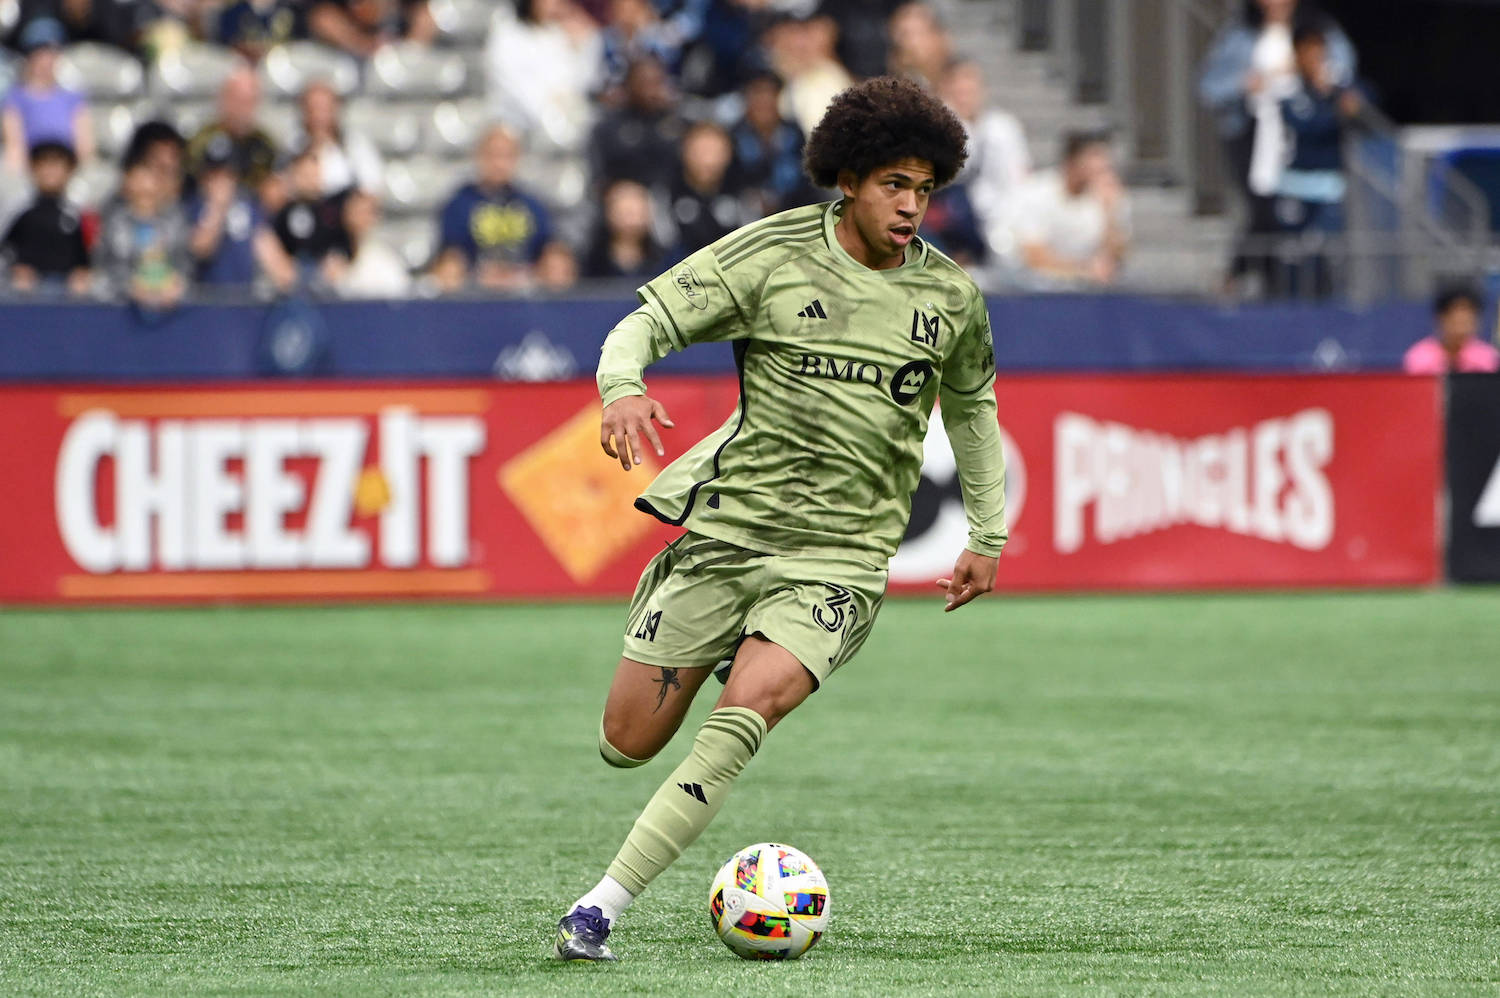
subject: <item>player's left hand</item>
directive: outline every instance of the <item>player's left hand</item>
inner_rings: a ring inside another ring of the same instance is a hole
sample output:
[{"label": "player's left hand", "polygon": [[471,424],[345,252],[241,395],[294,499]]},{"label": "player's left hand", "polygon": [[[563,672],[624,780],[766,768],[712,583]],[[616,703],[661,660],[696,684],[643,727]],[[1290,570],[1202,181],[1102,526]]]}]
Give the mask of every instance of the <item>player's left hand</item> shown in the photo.
[{"label": "player's left hand", "polygon": [[937,586],[946,591],[945,613],[955,610],[982,594],[993,590],[998,572],[998,558],[981,555],[965,549],[957,559],[951,579],[937,579]]}]

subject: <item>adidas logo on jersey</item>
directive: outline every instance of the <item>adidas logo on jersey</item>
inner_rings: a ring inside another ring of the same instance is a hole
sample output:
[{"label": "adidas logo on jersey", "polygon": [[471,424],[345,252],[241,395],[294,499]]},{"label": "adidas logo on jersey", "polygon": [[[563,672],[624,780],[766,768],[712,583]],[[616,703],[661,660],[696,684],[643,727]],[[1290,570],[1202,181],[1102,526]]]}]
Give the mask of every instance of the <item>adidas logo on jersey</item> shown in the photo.
[{"label": "adidas logo on jersey", "polygon": [[825,320],[828,318],[821,304],[820,300],[815,299],[803,310],[797,313],[798,317],[805,318],[813,318]]}]

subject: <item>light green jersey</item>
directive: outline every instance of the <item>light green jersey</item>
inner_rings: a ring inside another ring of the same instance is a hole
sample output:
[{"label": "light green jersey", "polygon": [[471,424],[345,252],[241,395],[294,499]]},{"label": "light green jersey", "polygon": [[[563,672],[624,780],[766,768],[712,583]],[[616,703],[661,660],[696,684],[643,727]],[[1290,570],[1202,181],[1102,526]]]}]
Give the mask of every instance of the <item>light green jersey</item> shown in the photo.
[{"label": "light green jersey", "polygon": [[604,404],[645,391],[642,370],[668,353],[698,342],[733,341],[740,380],[740,404],[723,425],[663,470],[635,505],[665,522],[750,549],[782,554],[832,549],[884,562],[896,551],[909,521],[911,495],[919,483],[923,443],[934,404],[940,396],[970,525],[969,549],[996,557],[1005,543],[1004,466],[995,404],[993,344],[983,297],[961,267],[919,239],[908,245],[903,267],[877,271],[859,264],[840,246],[834,233],[840,202],[782,212],[732,233],[639,289],[642,306],[611,332],[603,348],[597,379]]}]

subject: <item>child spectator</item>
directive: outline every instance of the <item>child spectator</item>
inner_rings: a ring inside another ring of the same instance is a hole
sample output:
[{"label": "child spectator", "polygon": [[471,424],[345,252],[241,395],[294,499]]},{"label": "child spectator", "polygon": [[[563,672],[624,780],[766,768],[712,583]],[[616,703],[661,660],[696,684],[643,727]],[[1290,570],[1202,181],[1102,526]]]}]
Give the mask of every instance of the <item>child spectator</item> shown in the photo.
[{"label": "child spectator", "polygon": [[298,0],[239,0],[228,5],[218,14],[214,32],[219,43],[231,48],[252,63],[258,63],[269,49],[304,34],[303,9]]},{"label": "child spectator", "polygon": [[733,153],[729,136],[722,128],[709,122],[701,122],[692,126],[684,137],[681,149],[681,170],[670,191],[671,220],[677,231],[676,247],[683,257],[716,241],[748,221],[737,194],[727,186],[726,180]]},{"label": "child spectator", "polygon": [[1014,241],[1022,268],[1045,281],[1105,285],[1115,281],[1129,238],[1129,210],[1123,186],[1114,169],[1108,139],[1099,134],[1077,133],[1067,136],[1062,168],[1035,174],[1018,194],[1014,220]]},{"label": "child spectator", "polygon": [[183,198],[185,175],[185,140],[175,127],[164,121],[153,119],[140,124],[132,135],[123,159],[127,162],[143,161],[157,172],[163,187],[164,196],[173,204]]},{"label": "child spectator", "polygon": [[476,152],[476,179],[456,192],[441,212],[439,251],[432,273],[442,291],[454,291],[471,282],[484,289],[513,290],[530,285],[533,267],[549,239],[550,222],[542,202],[513,184],[521,150],[518,139],[504,127],[496,126],[483,135]]},{"label": "child spectator", "polygon": [[405,297],[409,294],[412,283],[411,277],[399,254],[374,234],[380,220],[379,201],[367,191],[353,190],[345,197],[343,207],[343,223],[351,253],[348,268],[338,281],[337,289],[343,297],[372,299]]},{"label": "child spectator", "polygon": [[620,180],[611,184],[604,193],[602,219],[583,265],[584,276],[596,279],[629,279],[635,281],[647,280],[661,272],[665,264],[662,251],[653,234],[653,209],[650,195],[645,187],[632,181]]},{"label": "child spectator", "polygon": [[48,285],[65,285],[73,294],[86,292],[90,281],[89,254],[85,244],[80,209],[66,199],[64,192],[76,166],[76,158],[70,148],[58,142],[44,141],[32,147],[30,154],[31,177],[36,193],[30,205],[13,221],[0,244],[0,254],[9,263],[11,287],[19,291],[30,291]]},{"label": "child spectator", "polygon": [[186,292],[190,264],[188,226],[181,206],[170,199],[158,169],[142,159],[127,162],[119,194],[103,211],[96,261],[115,292],[127,295],[131,301],[151,311],[175,308]]},{"label": "child spectator", "polygon": [[83,95],[59,86],[56,77],[56,66],[61,47],[68,39],[61,21],[51,17],[38,17],[29,22],[20,33],[19,44],[27,56],[20,80],[9,92],[0,106],[0,134],[3,138],[5,165],[11,173],[20,174],[25,167],[25,153],[33,146],[47,142],[63,144],[74,151],[79,159],[86,162],[94,157],[94,140],[91,120]]},{"label": "child spectator", "polygon": [[293,153],[287,166],[288,201],[275,216],[273,229],[285,253],[293,259],[303,280],[337,286],[344,276],[350,254],[348,235],[344,228],[342,199],[326,197],[323,193],[321,169],[316,149],[305,144]]},{"label": "child spectator", "polygon": [[579,263],[571,247],[565,242],[555,239],[548,243],[543,249],[534,269],[536,283],[542,290],[553,293],[563,292],[575,286],[579,277]]},{"label": "child spectator", "polygon": [[1314,22],[1298,27],[1294,40],[1298,80],[1296,89],[1280,106],[1294,152],[1279,181],[1277,215],[1283,233],[1296,237],[1295,245],[1287,248],[1290,259],[1284,259],[1275,290],[1294,297],[1326,298],[1334,291],[1333,267],[1323,244],[1343,233],[1345,227],[1344,204],[1346,181],[1344,172],[1343,143],[1348,123],[1359,115],[1363,105],[1358,89],[1337,82],[1330,64],[1324,27]]},{"label": "child spectator", "polygon": [[817,192],[809,185],[802,168],[804,137],[797,125],[782,117],[780,109],[782,85],[779,77],[769,71],[755,74],[745,85],[742,92],[745,106],[744,115],[731,131],[734,154],[732,170],[735,185],[752,197],[756,214],[765,215],[817,200]]},{"label": "child spectator", "polygon": [[232,162],[232,145],[226,136],[220,135],[205,147],[197,192],[187,202],[187,214],[193,226],[189,245],[196,264],[196,280],[204,286],[248,290],[263,273],[279,291],[289,291],[296,283],[296,269],[266,220],[257,201],[239,188]]},{"label": "child spectator", "polygon": [[1430,375],[1452,373],[1494,373],[1500,370],[1500,351],[1478,337],[1484,303],[1478,292],[1468,287],[1452,287],[1439,292],[1434,302],[1435,329],[1433,334],[1417,342],[1406,352],[1403,362],[1404,370],[1410,374]]},{"label": "child spectator", "polygon": [[380,195],[384,190],[384,171],[382,159],[374,145],[365,135],[345,132],[341,124],[342,100],[334,88],[324,81],[314,81],[305,88],[300,99],[301,110],[302,142],[310,146],[317,156],[320,170],[322,192],[324,196],[340,195],[352,188]]}]

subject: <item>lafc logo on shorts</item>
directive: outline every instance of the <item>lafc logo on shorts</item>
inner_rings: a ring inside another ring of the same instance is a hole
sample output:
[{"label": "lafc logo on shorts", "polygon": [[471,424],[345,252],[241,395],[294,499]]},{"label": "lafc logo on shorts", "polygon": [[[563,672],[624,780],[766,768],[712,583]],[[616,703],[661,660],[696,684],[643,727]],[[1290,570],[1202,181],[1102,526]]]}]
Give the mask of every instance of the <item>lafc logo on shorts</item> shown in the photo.
[{"label": "lafc logo on shorts", "polygon": [[647,641],[654,642],[662,616],[662,611],[651,611],[647,610],[643,615],[634,635],[635,639],[642,639]]}]

